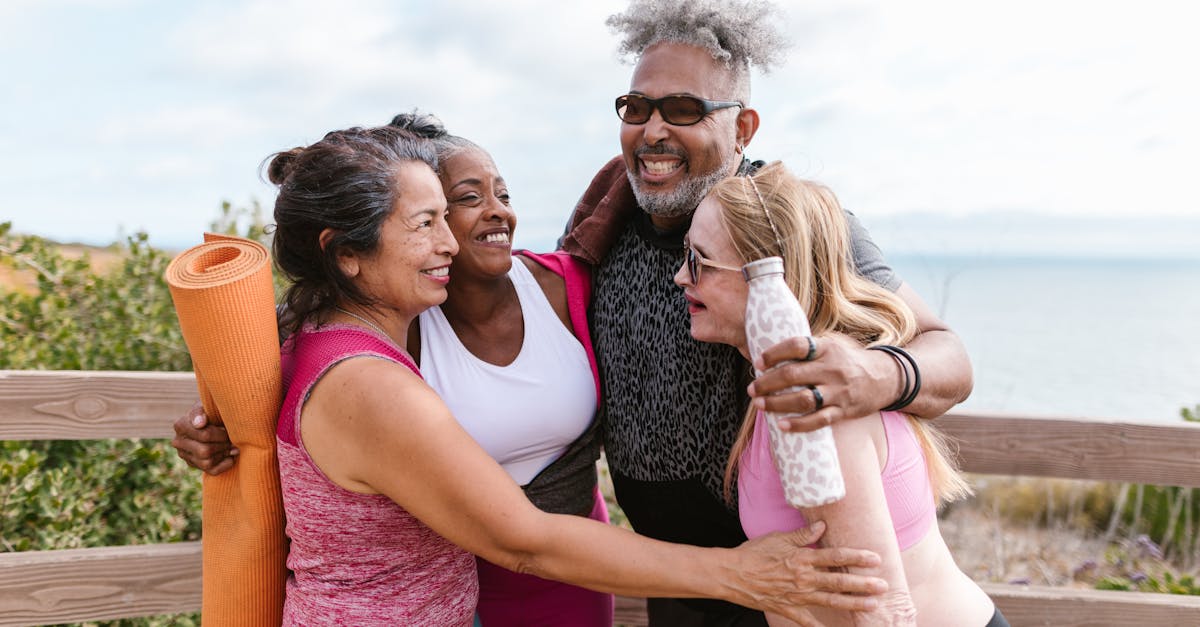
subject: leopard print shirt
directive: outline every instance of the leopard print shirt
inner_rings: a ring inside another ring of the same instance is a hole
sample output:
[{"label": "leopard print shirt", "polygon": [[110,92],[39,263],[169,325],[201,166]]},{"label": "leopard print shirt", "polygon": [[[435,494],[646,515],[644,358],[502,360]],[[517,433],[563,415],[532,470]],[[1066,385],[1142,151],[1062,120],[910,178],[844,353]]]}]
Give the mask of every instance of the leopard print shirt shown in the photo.
[{"label": "leopard print shirt", "polygon": [[[714,498],[722,501],[724,467],[748,403],[744,388],[749,383],[749,365],[732,346],[699,342],[690,336],[690,319],[682,290],[672,280],[684,261],[683,237],[687,227],[672,233],[657,233],[645,214],[639,214],[627,227],[596,272],[593,307],[593,333],[604,389],[605,454],[613,472],[638,481],[668,481],[698,478]],[[728,503],[729,512],[736,513],[736,503]]]}]

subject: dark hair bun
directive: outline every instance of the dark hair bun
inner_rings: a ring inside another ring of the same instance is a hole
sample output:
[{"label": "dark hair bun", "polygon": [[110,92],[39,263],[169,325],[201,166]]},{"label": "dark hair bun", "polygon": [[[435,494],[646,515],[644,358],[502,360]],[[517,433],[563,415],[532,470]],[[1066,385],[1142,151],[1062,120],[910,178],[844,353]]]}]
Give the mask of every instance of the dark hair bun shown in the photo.
[{"label": "dark hair bun", "polygon": [[435,115],[424,113],[415,110],[410,113],[402,113],[394,116],[390,123],[391,126],[406,130],[420,137],[428,139],[438,139],[448,134],[444,125]]},{"label": "dark hair bun", "polygon": [[304,147],[297,147],[290,150],[277,153],[271,157],[267,169],[267,176],[269,181],[277,186],[282,185],[292,170],[297,159],[304,151]]}]

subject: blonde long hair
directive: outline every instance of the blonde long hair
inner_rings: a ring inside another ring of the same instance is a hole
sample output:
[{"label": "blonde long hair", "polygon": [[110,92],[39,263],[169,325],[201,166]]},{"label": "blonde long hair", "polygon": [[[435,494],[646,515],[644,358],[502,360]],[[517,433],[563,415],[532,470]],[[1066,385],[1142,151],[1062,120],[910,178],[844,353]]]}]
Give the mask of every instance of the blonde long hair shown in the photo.
[{"label": "blonde long hair", "polygon": [[[813,335],[836,331],[851,337],[866,347],[881,344],[904,345],[917,334],[917,324],[909,307],[892,292],[860,276],[854,269],[851,242],[845,215],[833,192],[823,185],[795,177],[778,161],[762,167],[752,178],[742,176],[725,179],[711,191],[721,207],[721,219],[743,263],[771,256],[783,257],[786,282],[808,315]],[[922,447],[936,501],[941,504],[969,495],[972,490],[952,462],[947,438],[930,423],[907,416]],[[748,409],[725,469],[725,497],[731,500],[731,487],[739,458],[749,442],[757,412]]]}]

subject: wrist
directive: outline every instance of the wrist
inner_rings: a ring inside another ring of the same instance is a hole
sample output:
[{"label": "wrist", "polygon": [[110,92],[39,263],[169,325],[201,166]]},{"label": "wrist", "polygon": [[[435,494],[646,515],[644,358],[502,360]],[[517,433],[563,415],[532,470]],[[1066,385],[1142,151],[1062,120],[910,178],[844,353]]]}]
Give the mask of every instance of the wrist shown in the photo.
[{"label": "wrist", "polygon": [[710,589],[701,591],[701,596],[723,600],[747,607],[760,608],[760,603],[751,590],[750,585],[754,582],[747,582],[746,572],[754,572],[753,566],[746,563],[747,557],[742,550],[735,548],[710,548],[707,557],[711,568],[701,569],[709,574],[701,577],[701,583]]},{"label": "wrist", "polygon": [[878,380],[875,409],[882,411],[898,402],[906,393],[909,384],[905,367],[900,358],[884,350],[876,350],[871,351],[879,362],[879,365],[881,375]]},{"label": "wrist", "polygon": [[915,400],[921,389],[921,378],[919,368],[914,358],[906,351],[900,347],[888,345],[875,345],[868,349],[887,353],[892,358],[899,369],[902,386],[902,390],[892,403],[883,407],[882,411],[898,411],[908,406]]}]

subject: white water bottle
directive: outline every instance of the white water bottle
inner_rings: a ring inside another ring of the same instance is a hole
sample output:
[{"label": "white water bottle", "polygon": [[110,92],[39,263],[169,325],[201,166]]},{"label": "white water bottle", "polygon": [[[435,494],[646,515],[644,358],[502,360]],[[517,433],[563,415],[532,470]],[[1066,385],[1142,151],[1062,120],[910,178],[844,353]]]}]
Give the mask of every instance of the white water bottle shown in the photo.
[{"label": "white water bottle", "polygon": [[[785,432],[778,427],[778,421],[791,415],[766,412],[773,458],[780,477],[787,502],[794,507],[812,507],[835,502],[846,494],[832,430],[829,426],[805,433]],[[746,264],[743,269],[749,288],[745,319],[746,336],[751,358],[756,359],[768,348],[788,338],[812,335],[805,313],[784,279],[783,259],[779,257],[769,257]]]}]

